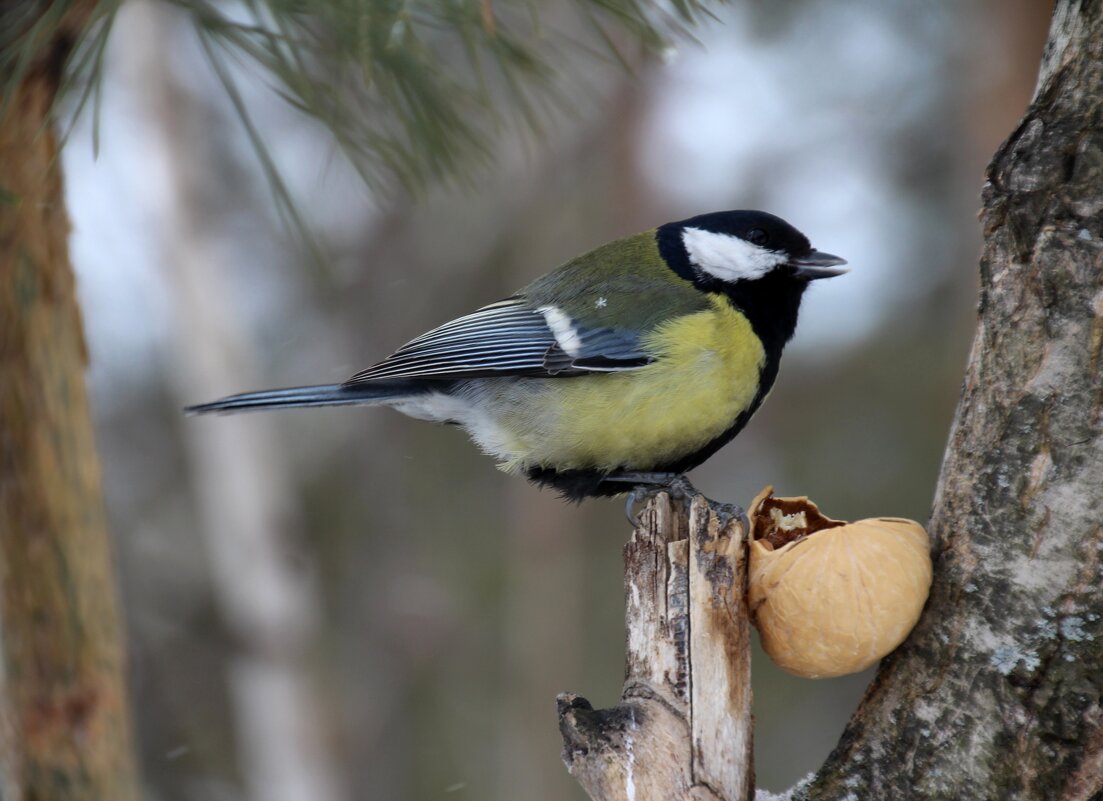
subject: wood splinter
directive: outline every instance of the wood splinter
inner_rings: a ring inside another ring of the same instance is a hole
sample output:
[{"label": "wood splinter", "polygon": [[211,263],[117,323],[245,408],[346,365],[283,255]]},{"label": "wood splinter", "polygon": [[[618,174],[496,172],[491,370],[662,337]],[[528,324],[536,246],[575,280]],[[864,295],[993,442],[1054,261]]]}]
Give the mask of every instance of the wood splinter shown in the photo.
[{"label": "wood splinter", "polygon": [[754,796],[750,667],[750,628],[746,597],[747,560],[744,528],[723,506],[696,495],[687,506],[663,492],[648,503],[624,551],[626,614],[626,678],[619,706],[595,711],[586,699],[566,692],[557,698],[565,765],[594,801],[645,801],[652,799],[699,801],[746,801]]}]

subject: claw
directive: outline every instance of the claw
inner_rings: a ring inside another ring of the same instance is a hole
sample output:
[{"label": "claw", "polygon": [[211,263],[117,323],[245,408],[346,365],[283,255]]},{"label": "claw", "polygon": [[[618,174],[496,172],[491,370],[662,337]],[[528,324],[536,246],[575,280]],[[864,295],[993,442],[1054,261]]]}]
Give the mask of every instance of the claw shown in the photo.
[{"label": "claw", "polygon": [[641,523],[634,509],[635,505],[662,491],[668,492],[675,497],[687,499],[699,493],[684,475],[672,473],[655,473],[633,472],[608,476],[606,480],[636,484],[628,493],[625,508],[625,515],[634,529],[641,528]]},{"label": "claw", "polygon": [[641,528],[642,524],[635,512],[634,507],[639,499],[639,493],[640,487],[634,487],[627,495],[625,510],[625,514],[633,530]]}]

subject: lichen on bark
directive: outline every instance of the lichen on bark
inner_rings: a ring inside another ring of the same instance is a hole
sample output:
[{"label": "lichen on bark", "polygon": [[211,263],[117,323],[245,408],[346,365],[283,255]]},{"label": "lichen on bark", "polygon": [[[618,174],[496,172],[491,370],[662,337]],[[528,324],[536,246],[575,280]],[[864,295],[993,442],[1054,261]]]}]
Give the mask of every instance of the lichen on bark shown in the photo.
[{"label": "lichen on bark", "polygon": [[1103,466],[1103,30],[1103,2],[1059,1],[1036,93],[1025,118],[991,160],[983,193],[981,287],[978,327],[937,492],[930,529],[935,549],[935,581],[925,614],[907,642],[884,663],[838,745],[812,783],[797,795],[812,801],[849,798],[1090,799],[1103,793]]}]

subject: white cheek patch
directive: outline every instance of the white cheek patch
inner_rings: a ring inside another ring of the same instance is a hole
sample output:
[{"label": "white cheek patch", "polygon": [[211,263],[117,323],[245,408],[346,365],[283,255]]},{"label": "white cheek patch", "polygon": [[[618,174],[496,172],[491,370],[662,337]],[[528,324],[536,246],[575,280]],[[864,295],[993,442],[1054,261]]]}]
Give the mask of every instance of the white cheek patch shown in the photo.
[{"label": "white cheek patch", "polygon": [[552,305],[546,305],[537,309],[543,315],[548,326],[552,332],[560,348],[572,357],[577,357],[582,347],[582,341],[570,317],[558,308]]},{"label": "white cheek patch", "polygon": [[698,269],[722,281],[730,282],[760,278],[788,259],[785,254],[760,247],[737,237],[696,228],[688,227],[683,230],[683,242],[690,260]]}]

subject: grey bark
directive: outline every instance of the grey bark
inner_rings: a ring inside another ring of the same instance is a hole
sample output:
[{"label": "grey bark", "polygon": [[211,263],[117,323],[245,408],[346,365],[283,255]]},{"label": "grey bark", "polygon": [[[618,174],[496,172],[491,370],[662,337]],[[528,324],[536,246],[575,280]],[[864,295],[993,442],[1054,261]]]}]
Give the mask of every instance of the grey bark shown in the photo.
[{"label": "grey bark", "polygon": [[1062,0],[1057,6],[1035,96],[1025,118],[991,160],[984,189],[979,323],[929,525],[936,559],[934,584],[925,614],[909,640],[885,662],[836,748],[809,787],[795,795],[815,801],[850,798],[937,799],[1041,799],[1065,801],[1103,798],[1103,426],[1103,2]]},{"label": "grey bark", "polygon": [[[1103,801],[1103,307],[1103,0],[1058,0],[1034,98],[1025,118],[991,160],[983,193],[981,287],[978,327],[929,523],[935,562],[934,584],[924,615],[908,640],[884,662],[833,753],[815,777],[783,796],[792,801],[854,801],[870,799],[957,799]],[[690,798],[691,771],[673,770],[638,795],[624,792],[625,735],[637,721],[635,702],[628,690],[619,708],[598,713],[571,696],[559,699],[567,765],[595,799]],[[691,743],[686,726],[662,706],[672,736],[656,750],[656,763],[683,764]],[[726,689],[693,682],[693,695],[723,703]],[[629,676],[645,674],[632,649],[633,613],[629,605]],[[628,587],[641,576],[639,564],[626,558]],[[742,792],[714,786],[715,797],[739,799]],[[673,531],[688,525],[681,517],[668,523]],[[650,660],[650,669],[663,663],[658,650]]]}]

